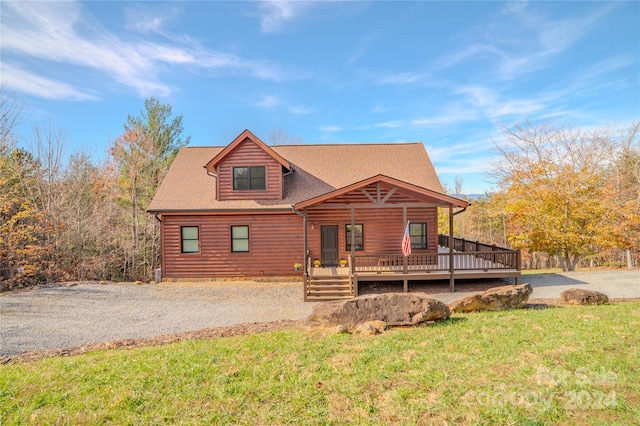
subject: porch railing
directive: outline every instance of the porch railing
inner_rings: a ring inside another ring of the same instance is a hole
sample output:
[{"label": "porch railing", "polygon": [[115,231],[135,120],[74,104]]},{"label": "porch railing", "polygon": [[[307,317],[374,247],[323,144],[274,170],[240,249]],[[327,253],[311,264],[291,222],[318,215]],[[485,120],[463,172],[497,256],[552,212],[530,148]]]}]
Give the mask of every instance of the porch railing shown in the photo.
[{"label": "porch railing", "polygon": [[[515,250],[508,252],[469,252],[463,253],[453,252],[453,270],[494,270],[517,269],[513,265],[518,263],[518,254]],[[356,255],[352,264],[354,273],[371,272],[404,272],[404,260],[401,254],[373,254],[369,255]],[[427,253],[425,254],[414,254],[407,256],[406,263],[407,272],[417,272],[422,271],[429,272],[450,271],[450,253]]]},{"label": "porch railing", "polygon": [[[504,265],[506,269],[512,269],[521,270],[521,255],[520,250],[516,250],[474,241],[457,238],[453,238],[453,249],[455,253],[462,253],[486,260],[498,264]],[[450,248],[450,236],[440,234],[438,237],[438,245],[445,248]]]}]

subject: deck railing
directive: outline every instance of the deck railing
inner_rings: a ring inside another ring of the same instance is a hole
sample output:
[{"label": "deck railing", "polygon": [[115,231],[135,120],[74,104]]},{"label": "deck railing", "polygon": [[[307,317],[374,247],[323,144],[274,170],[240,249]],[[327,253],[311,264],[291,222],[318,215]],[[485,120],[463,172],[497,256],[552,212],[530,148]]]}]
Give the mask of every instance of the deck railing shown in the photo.
[{"label": "deck railing", "polygon": [[[506,269],[512,269],[521,270],[521,256],[520,251],[493,245],[457,238],[453,238],[453,248],[455,253],[462,253],[486,260],[498,264],[504,265]],[[449,248],[450,236],[440,234],[438,237],[438,245],[445,248]]]},{"label": "deck railing", "polygon": [[[453,260],[454,270],[493,270],[518,269],[514,266],[518,260],[518,254],[515,250],[508,252],[477,252],[453,253]],[[354,273],[369,272],[404,272],[404,257],[400,254],[371,254],[367,255],[356,255],[352,264]],[[450,253],[425,253],[423,254],[412,254],[406,257],[406,269],[408,273],[423,271],[427,272],[450,271]]]},{"label": "deck railing", "polygon": [[[450,253],[425,253],[411,254],[405,258],[400,253],[380,254],[360,254],[349,260],[352,273],[383,272],[407,273],[418,272],[438,272],[450,270]],[[520,255],[519,251],[467,240],[454,238],[453,269],[457,271],[466,270],[520,270]],[[439,245],[449,248],[449,236],[439,235]]]}]

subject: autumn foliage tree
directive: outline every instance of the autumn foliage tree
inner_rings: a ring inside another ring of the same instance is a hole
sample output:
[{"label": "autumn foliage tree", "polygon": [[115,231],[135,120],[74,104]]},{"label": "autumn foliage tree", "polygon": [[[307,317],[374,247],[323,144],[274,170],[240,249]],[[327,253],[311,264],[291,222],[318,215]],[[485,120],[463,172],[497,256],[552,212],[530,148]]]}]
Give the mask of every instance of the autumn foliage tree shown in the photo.
[{"label": "autumn foliage tree", "polygon": [[20,119],[21,105],[12,94],[7,92],[0,85],[0,106],[2,107],[0,121],[0,288],[7,289],[22,285],[28,285],[46,281],[50,278],[61,277],[55,263],[51,261],[54,248],[47,236],[57,233],[57,222],[49,218],[39,209],[34,199],[30,195],[38,180],[40,168],[38,161],[27,151],[17,148],[14,130]]},{"label": "autumn foliage tree", "polygon": [[122,270],[124,276],[139,279],[150,277],[152,272],[159,264],[160,257],[159,246],[159,223],[147,214],[146,210],[176,154],[179,148],[189,143],[190,137],[183,137],[182,115],[172,118],[172,109],[170,105],[160,103],[157,99],[152,97],[145,101],[145,108],[141,112],[139,117],[128,116],[124,133],[113,142],[111,149],[115,183],[115,201],[124,213],[121,218],[123,230],[128,230],[122,234],[122,247],[123,257]]},{"label": "autumn foliage tree", "polygon": [[[501,157],[495,167],[495,176],[499,179],[505,198],[505,210],[508,216],[508,239],[513,246],[557,255],[563,270],[574,270],[581,258],[611,244],[616,239],[613,224],[630,211],[628,207],[617,208],[611,193],[612,175],[611,153],[621,154],[621,148],[617,139],[613,138],[607,129],[584,130],[544,123],[536,125],[528,122],[524,125],[504,129],[505,142],[496,144]],[[633,223],[634,217],[629,217],[628,225]]]}]

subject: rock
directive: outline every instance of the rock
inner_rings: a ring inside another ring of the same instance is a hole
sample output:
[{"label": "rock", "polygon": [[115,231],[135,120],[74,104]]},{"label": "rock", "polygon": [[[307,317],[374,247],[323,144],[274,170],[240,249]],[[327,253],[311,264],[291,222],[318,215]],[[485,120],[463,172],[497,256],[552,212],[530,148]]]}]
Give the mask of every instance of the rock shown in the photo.
[{"label": "rock", "polygon": [[315,305],[311,314],[308,318],[308,323],[313,327],[331,328],[343,325],[350,331],[354,331],[359,325],[370,321],[383,321],[389,326],[415,325],[427,321],[438,321],[447,319],[450,315],[450,311],[446,304],[421,294],[409,293],[387,293],[365,296],[343,301],[325,302]]},{"label": "rock", "polygon": [[369,321],[359,325],[354,329],[353,334],[368,335],[374,335],[381,334],[386,330],[387,324],[383,321],[375,320],[373,321]]},{"label": "rock", "polygon": [[524,308],[529,297],[533,291],[531,284],[523,284],[514,286],[508,285],[489,289],[484,292],[471,295],[450,304],[449,307],[452,312],[492,311]]},{"label": "rock", "polygon": [[597,291],[574,288],[572,288],[562,292],[560,296],[562,303],[573,305],[599,305],[608,303],[608,296],[605,294]]},{"label": "rock", "polygon": [[66,284],[66,287],[73,287],[79,285],[75,282],[70,282]]},{"label": "rock", "polygon": [[349,333],[348,327],[346,325],[342,324],[341,324],[336,327],[335,334],[344,334]]}]

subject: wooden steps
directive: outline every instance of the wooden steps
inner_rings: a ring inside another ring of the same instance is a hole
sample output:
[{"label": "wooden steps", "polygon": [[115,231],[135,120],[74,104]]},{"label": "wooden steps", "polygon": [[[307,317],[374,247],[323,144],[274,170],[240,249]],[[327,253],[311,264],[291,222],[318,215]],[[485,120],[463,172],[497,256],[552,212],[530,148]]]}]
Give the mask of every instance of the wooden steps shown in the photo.
[{"label": "wooden steps", "polygon": [[348,276],[317,276],[313,277],[310,277],[306,288],[305,301],[327,301],[345,299],[351,299],[354,297],[351,280]]}]

